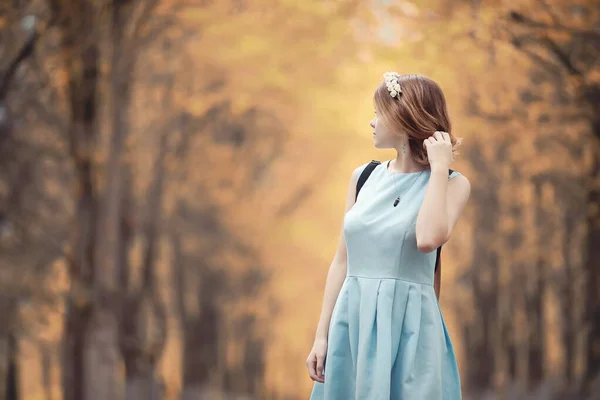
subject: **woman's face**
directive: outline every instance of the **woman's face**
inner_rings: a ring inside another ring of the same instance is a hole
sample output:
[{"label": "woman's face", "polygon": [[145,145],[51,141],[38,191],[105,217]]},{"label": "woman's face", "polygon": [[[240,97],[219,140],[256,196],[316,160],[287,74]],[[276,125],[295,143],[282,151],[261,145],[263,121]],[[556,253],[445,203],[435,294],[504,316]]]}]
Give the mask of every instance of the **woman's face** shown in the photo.
[{"label": "woman's face", "polygon": [[399,141],[398,135],[394,133],[387,128],[383,122],[382,118],[379,117],[376,111],[374,117],[371,121],[370,125],[373,129],[374,146],[380,149],[395,148]]}]

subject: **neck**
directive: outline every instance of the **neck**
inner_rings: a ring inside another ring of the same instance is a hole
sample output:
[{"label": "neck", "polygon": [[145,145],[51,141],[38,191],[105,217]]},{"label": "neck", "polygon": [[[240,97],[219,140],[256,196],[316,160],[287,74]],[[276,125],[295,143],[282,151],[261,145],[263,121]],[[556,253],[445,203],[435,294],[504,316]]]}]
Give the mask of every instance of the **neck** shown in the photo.
[{"label": "neck", "polygon": [[391,161],[389,166],[389,170],[393,172],[404,173],[409,173],[422,171],[426,168],[415,161],[411,153],[410,148],[407,144],[405,150],[403,148],[401,144],[397,150],[397,155],[395,159]]}]

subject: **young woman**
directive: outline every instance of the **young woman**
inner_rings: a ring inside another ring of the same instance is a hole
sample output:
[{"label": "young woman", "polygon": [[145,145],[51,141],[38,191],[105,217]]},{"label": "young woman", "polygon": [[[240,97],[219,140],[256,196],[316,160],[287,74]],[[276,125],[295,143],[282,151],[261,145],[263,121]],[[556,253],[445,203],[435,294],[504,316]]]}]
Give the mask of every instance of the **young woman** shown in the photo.
[{"label": "young woman", "polygon": [[452,134],[445,98],[439,86],[433,81],[420,75],[402,75],[390,71],[374,93],[375,116],[371,123],[375,147],[396,149],[397,157],[376,166],[355,199],[358,179],[368,164],[359,167],[352,173],[347,195],[344,221],[338,248],[328,272],[321,314],[313,347],[306,361],[309,375],[315,381],[310,400],[461,400],[460,380],[454,352],[439,306],[433,284],[437,249],[448,240],[470,195],[470,183],[466,177],[449,169],[459,142]]}]

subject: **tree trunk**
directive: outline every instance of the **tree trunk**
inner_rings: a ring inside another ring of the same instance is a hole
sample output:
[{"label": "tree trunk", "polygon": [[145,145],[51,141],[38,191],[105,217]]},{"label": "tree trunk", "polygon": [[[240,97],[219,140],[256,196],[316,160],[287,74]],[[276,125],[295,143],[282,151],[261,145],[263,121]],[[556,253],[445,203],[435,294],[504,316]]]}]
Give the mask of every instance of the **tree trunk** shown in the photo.
[{"label": "tree trunk", "polygon": [[7,339],[3,333],[0,337],[0,393],[3,397],[6,392],[7,381],[8,367],[8,346]]},{"label": "tree trunk", "polygon": [[60,29],[61,37],[61,53],[67,73],[68,85],[68,102],[70,109],[70,118],[68,132],[69,149],[77,175],[75,193],[78,203],[74,218],[76,224],[72,237],[72,246],[73,256],[68,267],[71,289],[66,301],[66,314],[64,320],[62,378],[64,400],[86,400],[86,384],[96,378],[91,365],[88,372],[85,360],[86,335],[93,312],[91,294],[91,284],[94,278],[94,253],[97,216],[97,208],[92,157],[94,141],[97,135],[97,88],[99,76],[99,55],[97,39],[93,28],[96,15],[93,5],[88,0],[70,4],[69,10],[62,2],[50,2],[52,16]]},{"label": "tree trunk", "polygon": [[92,170],[90,158],[80,155],[75,160],[77,166],[79,186],[78,190],[80,198],[76,214],[76,228],[73,236],[74,244],[74,257],[69,266],[69,274],[71,281],[71,290],[69,295],[66,299],[66,314],[64,320],[64,327],[62,357],[62,372],[63,400],[83,400],[86,381],[84,355],[87,331],[92,312],[90,286],[92,277],[93,255],[93,250],[95,238],[96,214],[96,205],[92,181]]},{"label": "tree trunk", "polygon": [[[474,267],[472,272],[472,288],[475,302],[474,306],[476,313],[475,321],[478,321],[471,331],[474,349],[473,358],[468,362],[474,366],[470,370],[470,386],[479,390],[486,390],[493,385],[495,370],[495,357],[492,337],[495,332],[497,311],[497,278],[498,260],[495,252],[490,254],[488,243],[492,242],[491,238],[495,235],[497,224],[492,214],[487,213],[480,215],[481,230],[482,234],[476,236],[475,241]],[[485,202],[480,203],[497,210],[498,203],[496,196],[490,192],[484,194]],[[485,279],[485,275],[490,276],[490,279]],[[481,270],[481,266],[485,266],[485,270]]]},{"label": "tree trunk", "polygon": [[265,366],[266,362],[265,357],[265,347],[263,339],[256,338],[248,336],[246,340],[244,352],[244,359],[243,368],[247,383],[246,393],[257,398],[262,398],[266,395],[263,384],[264,380]]},{"label": "tree trunk", "polygon": [[[163,397],[155,378],[156,364],[162,353],[166,342],[167,318],[165,309],[155,284],[155,271],[158,249],[159,222],[162,214],[162,201],[165,173],[165,160],[167,152],[167,139],[170,132],[165,131],[160,135],[159,152],[155,165],[153,181],[146,196],[148,203],[142,232],[145,241],[142,265],[142,281],[139,289],[128,295],[121,322],[121,350],[125,364],[126,382],[126,399],[158,399]],[[125,193],[124,197],[121,250],[121,286],[124,293],[131,291],[129,268],[126,249],[130,242],[133,225],[131,220],[133,212],[132,203],[131,182],[126,181],[124,187]],[[153,314],[151,320],[159,326],[150,327],[147,318],[147,314],[143,314],[143,309]],[[149,331],[158,332],[154,337],[149,337]],[[130,177],[129,168],[125,176]]]},{"label": "tree trunk", "polygon": [[[131,202],[125,202],[123,211],[122,236],[121,251],[122,285],[122,291],[128,294],[122,312],[120,331],[121,339],[121,351],[125,367],[126,381],[126,400],[144,399],[157,400],[162,398],[162,390],[155,378],[156,365],[163,351],[166,342],[167,318],[165,309],[159,294],[156,290],[154,277],[157,253],[158,220],[160,216],[164,154],[166,150],[166,134],[165,139],[161,141],[160,153],[156,165],[155,181],[150,190],[148,212],[144,231],[145,239],[145,247],[142,265],[142,281],[139,289],[132,289],[129,280],[129,265],[125,248],[129,246],[131,238],[132,224],[129,216],[134,212],[131,208]],[[130,190],[125,197],[131,197]],[[150,326],[151,322],[157,326]]]},{"label": "tree trunk", "polygon": [[220,288],[218,283],[204,267],[200,267],[203,271],[197,272],[201,274],[200,285],[194,294],[199,310],[189,313],[186,304],[186,284],[185,255],[182,247],[181,238],[178,232],[171,232],[171,242],[173,254],[173,271],[176,288],[175,292],[176,296],[175,301],[178,309],[180,325],[184,335],[183,352],[183,378],[181,400],[190,400],[210,399],[209,388],[210,373],[216,368],[218,361],[219,338],[218,334],[219,318],[219,309],[215,302],[214,297]]},{"label": "tree trunk", "polygon": [[542,382],[544,373],[544,345],[545,341],[544,324],[544,302],[543,302],[545,291],[545,271],[547,268],[546,258],[547,248],[549,241],[547,238],[551,231],[547,225],[548,217],[544,210],[544,206],[542,190],[541,186],[544,182],[537,181],[535,189],[536,228],[538,232],[538,253],[535,267],[533,270],[534,289],[533,293],[526,294],[527,300],[527,312],[529,324],[528,351],[528,381],[531,387],[535,387]]},{"label": "tree trunk", "polygon": [[[504,322],[504,327],[503,332],[504,336],[503,341],[507,359],[507,374],[508,378],[511,383],[517,381],[517,371],[518,355],[515,334],[514,330],[515,330],[514,316],[511,318]],[[511,300],[510,305],[514,304]]]},{"label": "tree trunk", "polygon": [[533,389],[542,382],[544,374],[544,342],[545,344],[543,301],[545,287],[544,278],[540,275],[546,267],[546,263],[539,259],[536,266],[536,286],[535,293],[530,295],[528,316],[530,327],[528,350],[528,381]]},{"label": "tree trunk", "polygon": [[52,363],[53,359],[52,354],[50,350],[47,345],[41,344],[39,345],[40,357],[40,364],[42,376],[42,382],[45,400],[53,400],[52,389]]},{"label": "tree trunk", "polygon": [[85,377],[86,381],[85,390],[85,400],[93,400],[118,399],[122,398],[118,375],[120,368],[120,358],[118,352],[118,328],[117,319],[113,310],[114,306],[110,305],[108,301],[98,304],[92,320],[88,327],[87,336],[85,344]]},{"label": "tree trunk", "polygon": [[571,214],[567,211],[563,217],[564,225],[563,255],[564,261],[564,279],[560,293],[561,301],[561,314],[562,340],[564,351],[564,375],[567,385],[570,386],[573,382],[574,375],[575,349],[576,341],[575,328],[576,318],[575,320],[574,297],[575,299],[573,266],[570,254],[573,244],[572,237],[576,228],[576,221]]},{"label": "tree trunk", "polygon": [[218,361],[218,340],[219,312],[216,305],[212,304],[209,299],[203,299],[208,301],[204,302],[200,305],[201,309],[197,316],[189,318],[185,324],[186,328],[184,335],[184,351],[183,392],[182,399],[186,396],[191,399],[192,393],[197,393],[199,389],[206,387],[209,383],[210,373],[216,368]]},{"label": "tree trunk", "polygon": [[7,344],[8,356],[8,360],[5,390],[6,388],[5,399],[8,400],[20,400],[19,392],[18,359],[18,343],[13,333],[9,333]]},{"label": "tree trunk", "polygon": [[154,366],[150,366],[147,371],[137,371],[131,376],[126,376],[125,400],[162,400],[164,395],[162,387],[155,378],[154,370]]},{"label": "tree trunk", "polygon": [[466,383],[470,390],[472,386],[474,374],[474,369],[470,361],[474,359],[474,349],[472,337],[472,326],[471,322],[467,321],[462,321],[462,338],[466,361],[464,369],[466,373],[464,374]]},{"label": "tree trunk", "polygon": [[95,310],[93,323],[89,325],[89,335],[86,352],[89,371],[93,371],[93,380],[88,381],[86,387],[86,400],[119,399],[120,389],[117,376],[120,366],[118,310],[122,305],[122,296],[118,296],[120,267],[120,248],[123,198],[123,179],[124,147],[128,129],[128,112],[131,96],[131,64],[122,50],[126,22],[121,12],[124,3],[116,2],[111,7],[111,20],[110,41],[112,48],[110,77],[112,132],[105,176],[106,185],[102,204],[96,255],[95,261],[99,268],[95,271],[94,288],[94,302]]},{"label": "tree trunk", "polygon": [[[518,379],[518,358],[515,315],[515,311],[518,307],[519,287],[514,284],[516,274],[526,269],[519,265],[511,255],[507,254],[505,258],[507,273],[511,278],[507,284],[502,289],[498,288],[498,296],[497,301],[502,304],[502,312],[499,316],[498,325],[500,336],[500,350],[504,355],[506,360],[505,369],[506,379],[504,383],[507,386],[515,384]],[[523,206],[517,206],[511,201],[507,208],[508,217],[512,219],[516,222],[514,228],[507,236],[503,248],[508,249],[516,248],[522,244],[522,238],[523,224],[518,222],[523,220]],[[506,181],[507,185],[512,186],[521,185],[522,182],[518,174],[513,170]],[[499,280],[496,285],[500,286]]]},{"label": "tree trunk", "polygon": [[[592,212],[600,206],[600,190],[595,188],[591,188],[588,193],[587,200],[587,210],[588,214],[587,221],[587,246],[586,257],[584,266],[587,283],[587,298],[585,304],[586,309],[585,316],[587,320],[587,328],[588,328],[586,348],[586,379],[589,383],[600,375],[600,222],[598,211]],[[591,176],[595,183],[600,177],[600,155],[596,152],[594,160],[594,164]]]},{"label": "tree trunk", "polygon": [[[476,386],[484,390],[492,387],[495,373],[495,360],[493,348],[493,339],[492,335],[495,329],[496,321],[495,317],[496,311],[494,304],[495,294],[488,292],[481,292],[478,302],[480,304],[478,314],[481,318],[481,335],[480,340],[477,345],[479,349],[476,353],[479,360],[478,367],[475,373],[475,378]],[[493,261],[489,263],[488,268],[499,268],[495,259],[496,257],[492,256]]]},{"label": "tree trunk", "polygon": [[217,396],[222,397],[218,394],[215,394],[214,391],[209,388],[208,385],[196,384],[192,385],[188,384],[183,390],[181,394],[181,400],[213,400]]},{"label": "tree trunk", "polygon": [[65,325],[63,339],[62,385],[63,387],[63,400],[77,400],[84,399],[84,388],[85,384],[84,367],[84,348],[86,327],[89,319],[89,312],[86,310],[79,310],[75,309],[73,304],[67,305],[67,313],[65,317]]}]

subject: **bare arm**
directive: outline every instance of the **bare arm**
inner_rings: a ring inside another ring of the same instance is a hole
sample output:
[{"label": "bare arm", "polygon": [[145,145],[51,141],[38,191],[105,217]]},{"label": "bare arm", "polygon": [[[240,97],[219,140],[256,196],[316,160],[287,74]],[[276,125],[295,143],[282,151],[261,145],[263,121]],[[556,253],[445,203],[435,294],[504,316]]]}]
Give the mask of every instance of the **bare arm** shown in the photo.
[{"label": "bare arm", "polygon": [[[327,339],[330,320],[335,304],[345,278],[347,269],[347,250],[343,232],[343,223],[337,249],[332,261],[327,275],[322,306],[321,313],[316,332],[316,339]],[[353,171],[350,181],[347,194],[345,209],[345,214],[349,211],[355,203],[356,189],[357,181],[362,167],[359,167]]]},{"label": "bare arm", "polygon": [[444,244],[449,238],[470,196],[470,183],[465,176],[459,175],[448,181],[448,169],[432,166],[430,180],[417,220],[416,228],[417,244],[419,251],[426,253],[433,251]]},{"label": "bare arm", "polygon": [[[327,275],[320,317],[316,331],[315,340],[311,351],[306,361],[308,372],[312,380],[318,382],[324,382],[324,366],[325,362],[329,327],[330,321],[335,304],[346,276],[347,268],[347,250],[342,226],[337,249],[332,261]],[[356,191],[356,186],[361,168],[355,169],[351,177],[348,189],[345,208],[345,214],[349,211],[355,203]]]}]

